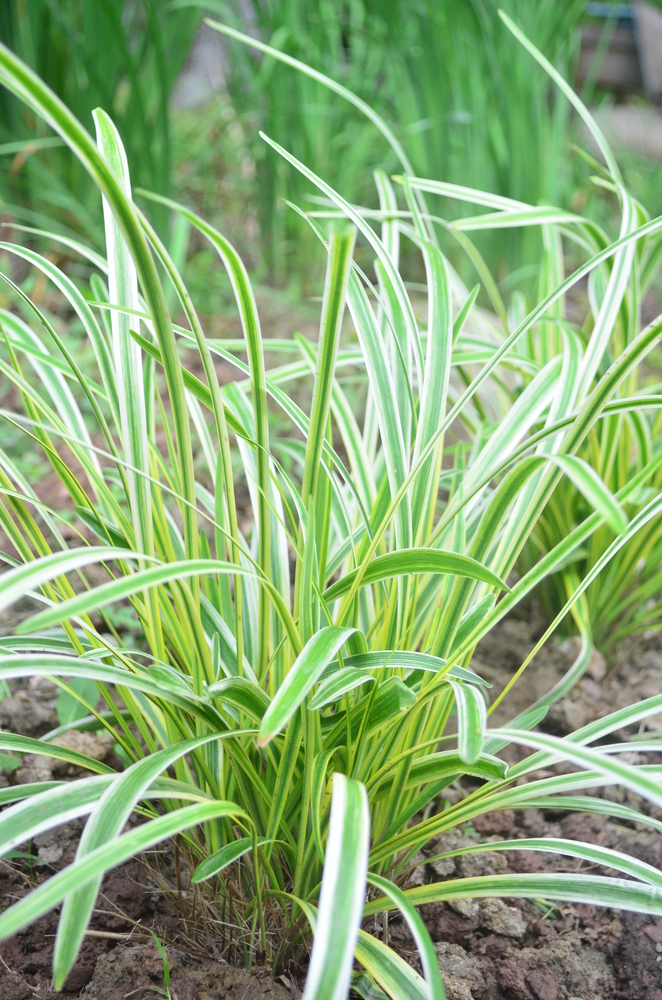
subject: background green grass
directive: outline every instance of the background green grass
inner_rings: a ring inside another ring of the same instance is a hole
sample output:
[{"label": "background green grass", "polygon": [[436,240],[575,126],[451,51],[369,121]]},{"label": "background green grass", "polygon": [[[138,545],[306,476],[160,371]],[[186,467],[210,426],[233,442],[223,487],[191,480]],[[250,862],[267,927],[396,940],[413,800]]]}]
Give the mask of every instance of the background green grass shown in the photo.
[{"label": "background green grass", "polygon": [[[255,31],[263,40],[321,70],[367,101],[391,124],[408,151],[418,175],[464,184],[528,202],[578,207],[603,222],[615,214],[604,192],[595,193],[588,180],[590,170],[570,149],[576,134],[569,108],[496,16],[501,5],[564,75],[573,81],[584,2],[513,0],[275,0],[246,5],[233,0],[212,0],[204,7],[143,0],[9,0],[0,11],[0,38],[38,72],[90,129],[92,108],[102,106],[112,114],[125,144],[134,185],[191,201],[234,239],[260,281],[310,292],[324,265],[312,232],[284,203],[289,199],[301,205],[313,189],[260,140],[260,128],[354,201],[374,204],[371,170],[397,168],[393,154],[357,110],[319,85],[231,41],[224,41],[227,89],[204,108],[168,112],[168,102],[203,14],[210,13],[235,26]],[[98,244],[102,232],[99,200],[81,168],[65,148],[49,146],[32,151],[0,153],[0,192],[7,214],[35,226],[56,215],[60,228],[81,232]],[[477,245],[509,295],[518,286],[529,292],[535,284],[539,233],[482,234]],[[0,97],[0,147],[28,140],[49,140],[52,133],[5,92]],[[626,181],[654,215],[660,198],[657,165],[631,154],[626,157]],[[432,209],[450,219],[472,210],[467,205],[432,199]],[[150,206],[150,215],[161,235],[168,235],[168,211]],[[448,245],[451,260],[466,270],[460,251]],[[214,276],[210,304],[216,311],[224,298],[213,299]],[[196,262],[206,275],[208,262],[198,257]]]}]

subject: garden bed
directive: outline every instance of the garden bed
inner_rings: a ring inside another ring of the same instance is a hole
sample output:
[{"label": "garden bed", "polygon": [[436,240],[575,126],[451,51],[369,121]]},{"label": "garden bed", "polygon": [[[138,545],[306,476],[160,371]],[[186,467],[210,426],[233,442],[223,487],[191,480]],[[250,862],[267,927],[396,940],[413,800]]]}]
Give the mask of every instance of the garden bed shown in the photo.
[{"label": "garden bed", "polygon": [[[424,906],[420,910],[437,949],[448,1000],[595,1000],[660,1000],[662,996],[662,919],[587,905],[547,906],[520,900],[482,899]],[[151,938],[152,929],[168,946],[171,1000],[283,1000],[300,997],[306,968],[288,969],[275,980],[264,967],[247,970],[234,964],[231,927],[222,925],[200,891],[190,895],[183,858],[179,866],[179,893],[172,846],[128,863],[107,875],[81,955],[65,985],[64,995],[123,1000],[128,995],[154,997],[164,985],[162,961]],[[425,858],[481,841],[539,837],[570,838],[618,850],[662,869],[662,835],[645,826],[576,812],[533,809],[491,813],[427,846],[412,877],[413,882],[511,872],[585,871],[588,863],[547,854],[511,851],[478,854],[427,864]],[[653,634],[620,648],[609,666],[596,654],[576,688],[552,709],[541,728],[560,736],[633,700],[657,694],[662,663],[662,638]],[[4,1000],[55,1000],[50,986],[57,913],[51,913],[0,947],[0,997]],[[21,848],[35,858],[2,862],[0,896],[7,904],[72,860],[82,823],[78,821],[45,834]],[[473,666],[493,683],[493,698],[531,649],[543,626],[533,607],[525,619],[510,616],[479,645]],[[575,657],[577,639],[547,643],[493,719],[497,725],[531,702],[557,681]],[[39,679],[0,703],[0,726],[37,737],[56,724],[54,685]],[[3,782],[75,777],[72,768],[43,757],[26,757],[20,771],[3,775]],[[111,740],[104,737],[72,733],[60,738],[71,747],[117,766]],[[415,946],[401,920],[388,921],[389,944],[421,972]],[[613,786],[598,793],[661,819],[651,805]],[[364,927],[377,937],[384,937],[382,919],[367,918]],[[627,755],[628,763],[653,763],[653,754]],[[505,751],[511,763],[524,754],[511,747]],[[660,729],[655,716],[647,722],[650,730]],[[455,785],[448,795],[459,797],[463,791]],[[615,874],[595,867],[594,873]]]}]

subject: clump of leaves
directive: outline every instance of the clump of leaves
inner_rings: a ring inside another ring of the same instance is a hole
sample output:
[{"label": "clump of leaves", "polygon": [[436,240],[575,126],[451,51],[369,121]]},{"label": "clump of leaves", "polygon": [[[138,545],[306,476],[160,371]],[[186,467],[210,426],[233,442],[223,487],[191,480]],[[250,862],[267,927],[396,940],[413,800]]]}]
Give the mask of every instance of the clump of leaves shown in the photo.
[{"label": "clump of leaves", "polygon": [[[0,48],[0,80],[55,129],[83,163],[103,195],[107,259],[69,241],[92,269],[86,293],[46,258],[14,242],[1,244],[47,276],[63,295],[96,351],[98,373],[83,372],[45,313],[14,289],[30,320],[2,312],[7,356],[0,368],[20,393],[25,412],[2,414],[44,450],[76,506],[80,541],[70,547],[59,530],[59,519],[0,450],[0,523],[15,551],[0,581],[0,608],[28,594],[45,605],[1,645],[0,676],[5,680],[45,674],[78,700],[88,714],[67,726],[107,728],[129,763],[122,773],[46,739],[0,734],[0,751],[47,754],[89,769],[91,778],[0,789],[0,846],[6,853],[47,828],[87,815],[75,861],[0,914],[0,939],[62,904],[53,965],[58,989],[76,959],[105,871],[176,833],[195,862],[194,881],[214,880],[219,900],[233,910],[238,946],[249,964],[257,954],[275,968],[305,953],[311,926],[314,939],[305,998],[347,996],[354,957],[392,998],[444,997],[434,951],[416,905],[485,895],[576,901],[660,913],[661,872],[623,854],[579,842],[546,838],[489,843],[489,849],[546,850],[602,864],[624,876],[515,874],[456,879],[406,888],[413,856],[434,837],[491,810],[536,806],[603,812],[654,824],[645,814],[580,792],[617,783],[662,807],[657,774],[614,757],[629,744],[600,745],[610,734],[660,711],[662,695],[602,719],[562,740],[533,730],[558,692],[499,730],[487,728],[486,683],[470,666],[479,639],[607,524],[615,534],[558,614],[576,607],[597,575],[662,509],[657,492],[628,521],[627,500],[651,481],[662,460],[657,451],[615,496],[578,452],[609,416],[659,406],[660,398],[627,395],[628,379],[660,338],[662,319],[617,345],[613,335],[637,254],[656,243],[662,220],[641,221],[603,137],[573,93],[512,23],[506,23],[571,100],[591,128],[623,205],[623,232],[610,244],[582,217],[415,177],[404,151],[383,121],[338,84],[312,74],[366,111],[401,160],[402,211],[389,178],[376,174],[380,211],[358,210],[284,149],[272,147],[316,187],[328,205],[307,219],[328,253],[318,341],[264,339],[246,269],[227,239],[186,208],[166,203],[209,239],[228,271],[243,326],[242,347],[207,338],[181,276],[148,221],[133,202],[123,148],[110,117],[96,111],[97,143],[35,75],[6,49]],[[587,259],[568,279],[561,273],[533,310],[512,322],[466,231],[479,226],[553,226],[582,245]],[[494,210],[450,228],[475,260],[502,326],[478,309],[437,245],[437,221],[426,209],[426,191],[464,198]],[[590,512],[509,587],[510,572],[564,476],[590,505]],[[585,340],[555,319],[554,308],[573,285],[606,262],[609,270],[597,319]],[[424,979],[383,943],[360,928],[362,916],[400,909],[420,950]],[[409,239],[422,255],[427,275],[427,319],[420,324],[398,268],[399,240]],[[141,622],[142,640],[123,641],[103,610],[127,600]],[[340,381],[346,370],[362,373],[366,403],[359,420]],[[357,233],[375,255],[376,288],[352,262]],[[161,273],[175,289],[187,324],[172,325]],[[510,770],[498,754],[511,742],[535,751]],[[303,412],[286,388],[312,380],[311,412]],[[444,809],[444,789],[466,775],[473,789]],[[236,366],[238,381],[220,387],[214,358]],[[292,435],[274,436],[273,407],[292,423]],[[206,462],[206,483],[195,477],[193,435]],[[574,771],[535,779],[535,772],[563,760]],[[250,497],[252,528],[236,502],[245,483]],[[313,70],[248,39],[305,74]],[[94,681],[98,697],[83,697],[78,680]],[[105,583],[87,579],[91,565],[103,567]],[[205,380],[194,374],[184,349],[195,357]],[[284,364],[267,365],[267,357],[287,351]],[[134,811],[145,820],[125,831]]]}]

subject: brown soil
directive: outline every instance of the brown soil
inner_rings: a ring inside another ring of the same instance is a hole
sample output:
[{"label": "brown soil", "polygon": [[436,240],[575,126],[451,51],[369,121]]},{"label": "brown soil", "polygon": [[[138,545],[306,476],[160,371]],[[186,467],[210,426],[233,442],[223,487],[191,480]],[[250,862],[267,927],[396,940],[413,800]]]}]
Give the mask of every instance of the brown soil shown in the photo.
[{"label": "brown soil", "polygon": [[[662,920],[589,906],[561,905],[548,911],[522,900],[472,900],[423,907],[421,911],[435,944],[448,1000],[662,1000]],[[267,969],[241,969],[225,959],[232,956],[209,921],[201,934],[200,916],[164,888],[172,871],[172,854],[164,847],[159,854],[130,862],[107,876],[79,959],[65,986],[64,996],[121,1000],[159,995],[164,986],[163,965],[149,933],[151,929],[168,942],[171,1000],[283,1000],[299,997],[302,985],[285,976],[274,982]],[[532,852],[493,852],[428,864],[427,857],[473,842],[537,836],[570,837],[621,850],[662,869],[662,837],[650,828],[577,813],[530,810],[490,814],[428,845],[413,876],[416,882],[503,872],[583,870],[586,863]],[[541,728],[559,735],[633,701],[659,692],[662,669],[662,640],[652,636],[621,652],[611,668],[596,654],[583,681],[555,708]],[[0,946],[0,1000],[54,1000],[51,975],[52,949],[58,919],[55,911]],[[0,870],[0,897],[7,905],[73,859],[81,824],[73,823],[35,839],[29,847],[34,859],[4,861]],[[493,697],[519,666],[540,633],[540,622],[532,615],[527,619],[508,618],[479,648],[473,665],[493,683]],[[498,711],[494,722],[506,721],[552,686],[570,665],[576,653],[576,640],[547,644]],[[0,704],[0,725],[37,737],[55,725],[53,685],[35,679]],[[46,758],[25,758],[20,771],[0,777],[0,782],[74,776]],[[415,947],[403,923],[392,916],[387,931],[391,946],[420,971]],[[86,740],[83,750],[113,764],[113,746],[103,737],[67,734],[66,740]],[[655,810],[621,789],[611,788],[599,793],[656,815]],[[383,924],[369,919],[365,929],[382,937]],[[526,752],[509,748],[509,760],[517,760]],[[651,719],[649,729],[660,730],[659,719]],[[640,754],[640,762],[653,762],[653,755]],[[596,867],[599,874],[616,874]]]},{"label": "brown soil", "polygon": [[[240,968],[198,950],[189,938],[190,923],[160,890],[154,866],[160,859],[149,856],[132,861],[109,873],[104,882],[81,953],[60,994],[52,992],[52,958],[59,911],[52,912],[5,942],[0,950],[0,1000],[53,1000],[57,997],[97,997],[104,1000],[124,1000],[125,996],[156,997],[164,987],[164,965],[151,936],[151,930],[167,943],[171,1000],[288,1000],[301,994],[286,978],[291,990],[272,980],[269,970]],[[0,870],[0,896],[6,905],[26,894],[32,887],[73,861],[82,823],[72,823],[36,837],[30,845],[34,861],[4,861]]]}]

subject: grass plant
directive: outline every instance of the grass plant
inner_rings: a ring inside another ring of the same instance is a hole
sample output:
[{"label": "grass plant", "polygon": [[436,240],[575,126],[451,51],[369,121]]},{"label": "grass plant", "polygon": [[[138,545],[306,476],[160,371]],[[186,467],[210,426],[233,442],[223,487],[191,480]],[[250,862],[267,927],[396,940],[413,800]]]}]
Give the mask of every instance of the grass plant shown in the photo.
[{"label": "grass plant", "polygon": [[[0,449],[0,523],[11,547],[0,582],[0,610],[27,596],[44,606],[0,643],[0,680],[46,675],[81,704],[87,714],[63,727],[110,730],[128,763],[122,774],[53,741],[0,733],[1,752],[46,754],[86,768],[91,777],[0,789],[0,851],[8,853],[40,832],[77,817],[87,817],[76,859],[0,914],[0,940],[61,904],[54,960],[55,987],[60,989],[77,956],[105,870],[177,834],[193,865],[195,883],[207,884],[236,926],[236,950],[249,965],[258,958],[276,969],[304,956],[314,929],[305,1000],[347,997],[354,958],[393,1000],[444,997],[436,957],[417,904],[501,895],[589,903],[662,915],[662,873],[636,859],[586,843],[549,838],[489,844],[489,849],[547,850],[610,868],[618,878],[586,873],[489,875],[407,887],[413,857],[431,839],[492,810],[539,806],[609,813],[659,827],[654,819],[588,792],[620,784],[660,808],[659,768],[625,763],[618,755],[631,745],[604,741],[662,710],[662,694],[611,714],[562,739],[535,730],[558,691],[505,726],[489,728],[486,682],[470,667],[475,645],[514,607],[598,539],[590,566],[574,583],[554,624],[581,608],[592,585],[662,512],[656,485],[662,454],[653,447],[615,493],[586,458],[595,435],[614,434],[614,422],[658,411],[662,395],[637,393],[633,377],[662,334],[662,317],[642,329],[624,322],[645,263],[657,260],[662,219],[646,220],[626,190],[610,149],[576,95],[505,15],[508,29],[582,116],[593,134],[623,212],[619,238],[612,242],[591,222],[570,213],[417,176],[402,146],[383,119],[335,82],[253,39],[241,38],[365,110],[400,162],[396,182],[377,172],[380,212],[358,209],[294,155],[265,135],[269,156],[280,157],[318,190],[324,207],[304,215],[327,260],[318,341],[263,338],[248,274],[230,242],[193,212],[153,194],[203,235],[220,256],[231,281],[244,333],[240,346],[207,338],[180,274],[132,195],[125,151],[110,116],[95,111],[96,142],[48,87],[12,51],[0,46],[0,82],[48,124],[75,153],[103,197],[106,257],[69,240],[91,272],[83,289],[47,258],[16,242],[0,244],[52,281],[94,347],[98,371],[84,373],[45,312],[13,285],[17,310],[1,312],[6,354],[0,365],[24,406],[1,416],[38,445],[67,488],[80,532],[74,545],[64,541],[59,519]],[[471,239],[472,230],[543,226],[547,236],[544,292],[532,311],[507,310]],[[565,480],[587,502],[586,516],[557,537],[514,583],[510,574]],[[400,910],[419,948],[423,977],[361,924],[363,916]],[[438,246],[437,232],[454,235],[471,257],[493,302],[494,316],[480,310]],[[563,296],[587,275],[595,275],[596,310],[582,333],[562,321]],[[418,317],[399,269],[399,246],[406,239],[421,256],[426,276],[424,321]],[[488,209],[450,226],[428,212],[428,193]],[[106,612],[123,601],[139,618],[142,636],[127,643]],[[362,375],[366,411],[357,418],[342,385],[347,371]],[[174,287],[187,323],[173,326],[158,266]],[[573,240],[584,259],[567,278],[558,253],[563,240]],[[355,240],[376,260],[374,286],[354,261]],[[534,751],[510,769],[498,753],[511,742]],[[220,387],[213,362],[217,356],[236,367],[238,380]],[[308,413],[291,397],[301,383],[313,391]],[[276,408],[290,421],[290,434],[274,434]],[[460,780],[465,794],[451,805],[443,791]],[[196,476],[194,440],[207,468]],[[573,769],[535,777],[561,761]],[[567,682],[580,674],[587,643]],[[239,503],[246,486],[250,512]]]}]

